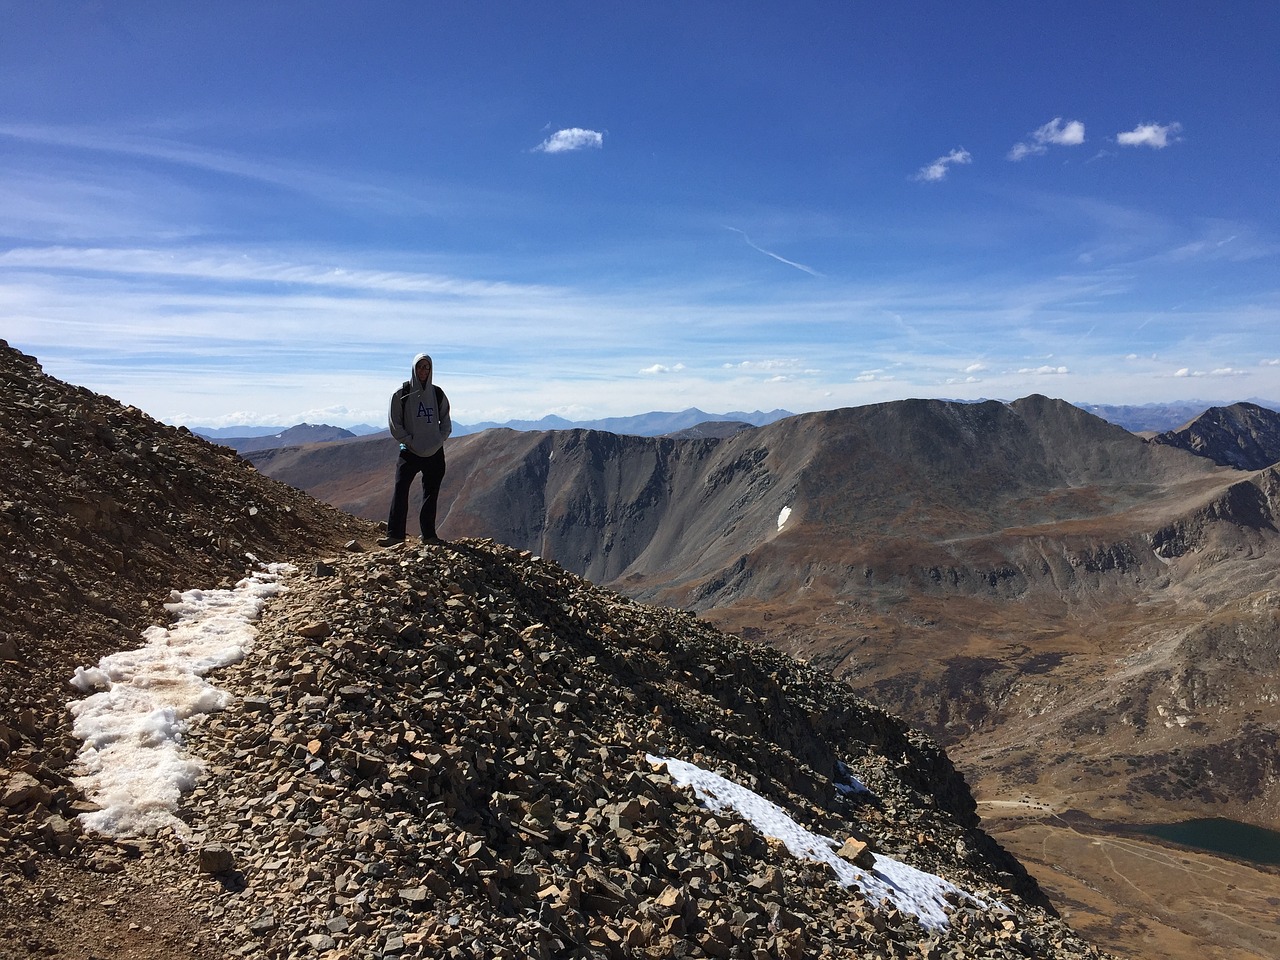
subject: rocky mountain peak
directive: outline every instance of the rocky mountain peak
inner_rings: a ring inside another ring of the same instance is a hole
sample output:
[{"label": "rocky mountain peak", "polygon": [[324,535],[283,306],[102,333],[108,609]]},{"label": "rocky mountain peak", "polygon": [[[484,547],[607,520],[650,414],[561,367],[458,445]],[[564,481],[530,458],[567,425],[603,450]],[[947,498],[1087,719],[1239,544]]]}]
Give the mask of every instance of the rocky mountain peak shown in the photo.
[{"label": "rocky mountain peak", "polygon": [[[0,413],[0,600],[5,615],[0,718],[0,934],[30,952],[116,951],[133,957],[551,957],[896,955],[1098,957],[1055,917],[1024,870],[979,829],[968,787],[936,744],[799,661],[725,637],[692,616],[630,602],[531,554],[480,540],[366,553],[372,529],[259,475],[230,452],[105,398],[45,376],[33,359],[0,345]],[[75,817],[94,805],[75,785],[80,766],[64,709],[73,668],[138,642],[137,628],[163,620],[171,588],[225,586],[253,565],[246,553],[300,568],[264,612],[250,656],[215,677],[232,698],[228,709],[192,718],[181,737],[205,773],[180,803],[184,831],[111,839],[85,832]],[[801,856],[729,797],[744,795],[817,845]]]},{"label": "rocky mountain peak", "polygon": [[1261,470],[1280,461],[1280,413],[1252,403],[1242,402],[1223,407],[1212,407],[1176,430],[1164,432],[1152,438],[1152,442],[1186,450],[1208,458],[1221,465],[1249,471]]}]

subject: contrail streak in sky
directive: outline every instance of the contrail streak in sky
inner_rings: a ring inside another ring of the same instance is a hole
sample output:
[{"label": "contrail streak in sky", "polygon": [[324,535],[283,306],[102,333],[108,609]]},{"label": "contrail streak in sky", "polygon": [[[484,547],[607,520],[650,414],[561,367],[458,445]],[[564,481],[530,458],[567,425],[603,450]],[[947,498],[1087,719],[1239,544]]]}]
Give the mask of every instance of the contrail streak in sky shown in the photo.
[{"label": "contrail streak in sky", "polygon": [[795,268],[816,277],[824,276],[809,266],[787,259],[755,244],[745,232],[737,228],[727,226],[725,228],[741,235],[748,246],[757,251],[782,263]]}]

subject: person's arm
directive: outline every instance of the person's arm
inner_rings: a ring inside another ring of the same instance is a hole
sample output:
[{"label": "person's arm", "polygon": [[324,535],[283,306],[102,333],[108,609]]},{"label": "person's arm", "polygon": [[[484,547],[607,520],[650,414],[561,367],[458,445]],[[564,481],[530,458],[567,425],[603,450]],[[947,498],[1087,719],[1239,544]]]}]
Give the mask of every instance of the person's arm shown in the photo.
[{"label": "person's arm", "polygon": [[401,390],[397,390],[392,395],[390,403],[388,419],[389,430],[394,439],[403,444],[410,438],[404,423],[404,403]]},{"label": "person's arm", "polygon": [[447,396],[441,391],[439,410],[439,428],[442,441],[446,439],[451,435],[452,427],[449,402]]}]

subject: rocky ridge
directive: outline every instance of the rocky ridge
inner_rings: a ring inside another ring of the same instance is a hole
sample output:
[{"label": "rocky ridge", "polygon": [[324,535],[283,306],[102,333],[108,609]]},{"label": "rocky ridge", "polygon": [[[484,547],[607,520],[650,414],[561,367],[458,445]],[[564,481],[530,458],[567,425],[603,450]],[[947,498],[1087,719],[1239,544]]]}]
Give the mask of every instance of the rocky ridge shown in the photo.
[{"label": "rocky ridge", "polygon": [[[0,341],[0,720],[32,714],[29,726],[50,727],[48,710],[60,711],[66,694],[65,660],[69,655],[88,663],[135,640],[141,629],[162,618],[172,579],[211,586],[235,583],[251,565],[245,553],[259,552],[265,558],[313,555],[371,530],[370,526],[260,474],[226,448],[158,422],[135,408],[44,374],[37,361]],[[28,734],[0,725],[0,745]]]},{"label": "rocky ridge", "polygon": [[[370,526],[261,475],[228,450],[161,423],[114,400],[45,375],[36,361],[0,341],[0,624],[0,769],[17,767],[55,793],[65,788],[64,770],[75,750],[58,736],[66,726],[69,666],[96,663],[103,655],[137,643],[140,630],[166,616],[163,607],[173,579],[212,586],[234,583],[251,565],[245,554],[307,556],[368,531]],[[5,833],[4,808],[0,807],[0,839]]]},{"label": "rocky ridge", "polygon": [[[103,655],[138,646],[141,630],[166,618],[164,604],[173,585],[230,586],[254,565],[245,554],[302,559],[335,550],[361,536],[372,540],[372,527],[260,474],[226,448],[157,422],[138,409],[46,375],[36,360],[0,341],[0,920],[17,916],[21,930],[40,914],[21,915],[10,884],[56,898],[63,888],[83,923],[109,929],[121,905],[109,885],[99,889],[100,875],[83,870],[84,839],[75,820],[80,798],[71,781],[79,743],[71,735],[66,703],[75,693],[67,683],[76,665],[96,663]],[[27,952],[24,937],[11,931],[0,949]],[[152,911],[158,925],[182,911],[163,904]]]},{"label": "rocky ridge", "polygon": [[[276,957],[1099,957],[1058,920],[1024,870],[979,829],[968,787],[934,743],[797,660],[723,636],[691,615],[640,605],[592,585],[535,556],[480,541],[330,558],[299,574],[268,608],[253,655],[218,678],[238,699],[229,711],[208,716],[191,734],[192,750],[208,760],[211,774],[189,798],[190,838],[156,842],[150,876],[181,891],[225,955]],[[825,865],[796,860],[733,813],[713,813],[650,758],[685,758],[758,791],[821,834],[865,842],[872,857],[892,857],[947,878],[970,895],[956,897],[947,929],[926,929],[910,913],[840,886]],[[851,773],[871,792],[840,791]]]},{"label": "rocky ridge", "polygon": [[1252,403],[1240,402],[1228,406],[1210,408],[1177,429],[1161,433],[1153,437],[1151,442],[1176,447],[1208,458],[1221,465],[1249,471],[1261,470],[1280,461],[1280,413]]}]

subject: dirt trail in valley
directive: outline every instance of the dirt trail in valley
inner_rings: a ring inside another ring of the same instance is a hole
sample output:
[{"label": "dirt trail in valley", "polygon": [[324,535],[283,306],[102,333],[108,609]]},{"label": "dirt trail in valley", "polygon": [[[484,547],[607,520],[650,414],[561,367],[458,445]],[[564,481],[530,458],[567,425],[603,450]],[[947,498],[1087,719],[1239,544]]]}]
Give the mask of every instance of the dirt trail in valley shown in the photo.
[{"label": "dirt trail in valley", "polygon": [[1136,836],[1106,832],[1064,819],[1048,799],[985,799],[978,803],[986,830],[1026,865],[1070,924],[1098,945],[1134,960],[1272,960],[1280,954],[1280,871]]}]

